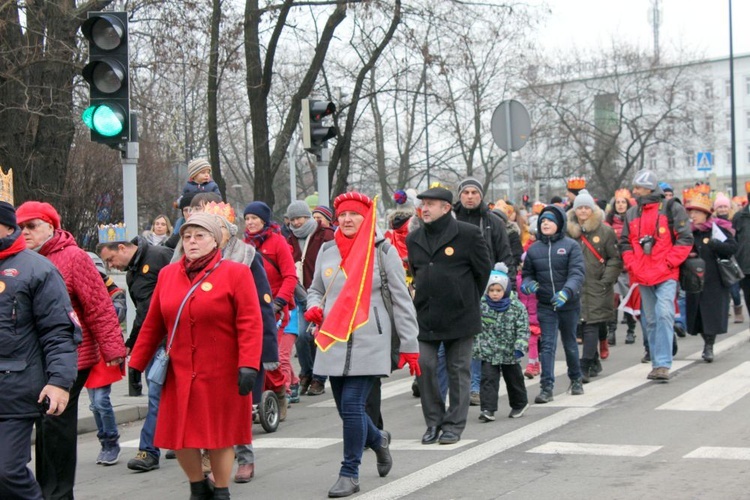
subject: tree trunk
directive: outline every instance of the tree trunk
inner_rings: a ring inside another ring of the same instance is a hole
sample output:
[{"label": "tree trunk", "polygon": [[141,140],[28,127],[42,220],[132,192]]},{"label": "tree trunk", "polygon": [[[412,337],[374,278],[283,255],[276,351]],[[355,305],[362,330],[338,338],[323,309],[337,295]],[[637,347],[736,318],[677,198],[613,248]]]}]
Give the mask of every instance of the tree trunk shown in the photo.
[{"label": "tree trunk", "polygon": [[218,185],[224,199],[227,199],[226,183],[220,168],[220,153],[218,133],[218,121],[219,59],[219,48],[220,26],[222,14],[222,0],[212,0],[212,6],[209,61],[207,90],[209,155],[209,160],[212,167],[212,178]]}]

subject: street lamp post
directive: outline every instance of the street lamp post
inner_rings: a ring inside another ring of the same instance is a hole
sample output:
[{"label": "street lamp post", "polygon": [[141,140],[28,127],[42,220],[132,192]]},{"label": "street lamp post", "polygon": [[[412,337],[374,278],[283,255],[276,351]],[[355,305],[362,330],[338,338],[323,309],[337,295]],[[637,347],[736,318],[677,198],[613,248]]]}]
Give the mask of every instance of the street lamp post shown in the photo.
[{"label": "street lamp post", "polygon": [[732,6],[732,0],[728,0],[729,12],[729,55],[730,77],[730,110],[731,132],[731,182],[732,196],[738,195],[737,186],[736,150],[735,119],[734,88],[734,72],[733,49]]}]

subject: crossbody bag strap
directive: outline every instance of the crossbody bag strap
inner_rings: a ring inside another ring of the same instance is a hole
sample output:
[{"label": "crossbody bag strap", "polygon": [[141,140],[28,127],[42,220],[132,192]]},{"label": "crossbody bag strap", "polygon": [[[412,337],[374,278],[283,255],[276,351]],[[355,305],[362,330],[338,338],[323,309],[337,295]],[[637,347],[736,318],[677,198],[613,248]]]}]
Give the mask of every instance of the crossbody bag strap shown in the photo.
[{"label": "crossbody bag strap", "polygon": [[598,261],[602,264],[606,263],[605,262],[605,261],[588,240],[585,235],[581,235],[582,240],[587,247]]},{"label": "crossbody bag strap", "polygon": [[186,295],[183,299],[178,309],[177,316],[168,342],[166,348],[166,354],[169,354],[171,347],[173,343],[176,331],[182,311],[187,301],[198,286],[218,267],[222,260],[219,260],[203,277],[190,288]]}]

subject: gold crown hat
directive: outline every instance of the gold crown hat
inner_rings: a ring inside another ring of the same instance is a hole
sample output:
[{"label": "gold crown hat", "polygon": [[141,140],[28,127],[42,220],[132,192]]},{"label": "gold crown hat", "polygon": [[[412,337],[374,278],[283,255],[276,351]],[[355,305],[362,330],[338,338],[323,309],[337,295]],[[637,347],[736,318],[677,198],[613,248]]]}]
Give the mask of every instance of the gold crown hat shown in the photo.
[{"label": "gold crown hat", "polygon": [[746,181],[745,184],[745,191],[746,193],[750,193],[750,181]]},{"label": "gold crown hat", "polygon": [[685,210],[699,210],[704,212],[711,216],[712,212],[712,202],[708,195],[704,193],[696,191],[689,201],[685,203]]},{"label": "gold crown hat", "polygon": [[586,179],[583,177],[572,177],[567,180],[567,190],[580,190],[585,189],[586,185]]},{"label": "gold crown hat", "polygon": [[0,166],[0,201],[4,201],[14,206],[13,178],[13,174],[12,169],[9,169],[7,175]]},{"label": "gold crown hat", "polygon": [[204,206],[203,212],[224,217],[230,224],[235,224],[236,217],[235,212],[233,208],[230,204],[223,202],[218,203],[213,201]]},{"label": "gold crown hat", "polygon": [[547,205],[540,201],[535,201],[532,206],[532,213],[535,215],[539,215],[541,212],[546,206]]},{"label": "gold crown hat", "polygon": [[696,193],[700,193],[702,194],[709,195],[711,191],[711,189],[710,185],[703,183],[698,183],[700,184],[696,184],[695,189],[694,187]]}]

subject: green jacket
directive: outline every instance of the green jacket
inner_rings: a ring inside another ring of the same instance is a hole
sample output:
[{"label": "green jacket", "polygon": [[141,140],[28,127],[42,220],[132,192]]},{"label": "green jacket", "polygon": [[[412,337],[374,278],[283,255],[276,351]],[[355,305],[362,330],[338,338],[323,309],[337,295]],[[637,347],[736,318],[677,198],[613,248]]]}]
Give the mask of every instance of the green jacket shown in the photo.
[{"label": "green jacket", "polygon": [[520,301],[515,293],[511,293],[511,304],[505,312],[499,312],[491,309],[483,298],[481,302],[481,309],[482,331],[475,336],[473,350],[474,357],[495,365],[506,364],[516,364],[518,361],[514,355],[516,350],[526,353],[528,349],[529,327],[528,313],[525,307]]}]

